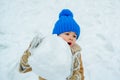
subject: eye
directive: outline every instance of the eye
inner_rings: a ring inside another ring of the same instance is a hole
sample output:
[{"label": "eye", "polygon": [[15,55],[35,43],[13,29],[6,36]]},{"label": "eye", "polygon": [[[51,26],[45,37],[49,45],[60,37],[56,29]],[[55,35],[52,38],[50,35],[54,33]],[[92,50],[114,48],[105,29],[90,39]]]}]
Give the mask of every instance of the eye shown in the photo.
[{"label": "eye", "polygon": [[77,38],[77,35],[73,35],[74,38]]},{"label": "eye", "polygon": [[69,35],[70,34],[66,32],[65,35]]}]

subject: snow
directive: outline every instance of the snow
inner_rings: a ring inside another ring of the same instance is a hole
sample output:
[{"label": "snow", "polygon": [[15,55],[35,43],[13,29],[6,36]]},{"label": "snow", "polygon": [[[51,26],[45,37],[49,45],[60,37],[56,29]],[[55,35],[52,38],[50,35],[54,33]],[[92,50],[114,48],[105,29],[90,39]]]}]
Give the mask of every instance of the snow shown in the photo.
[{"label": "snow", "polygon": [[[36,48],[32,48],[30,49],[31,55],[28,61],[28,62],[31,66],[32,67],[32,71],[38,75],[39,75],[47,79],[48,80],[53,80],[55,79],[60,80],[64,80],[70,75],[72,67],[71,68],[72,64],[72,54],[70,48],[70,47],[62,38],[57,36],[58,35],[49,35],[45,37],[41,42],[42,43],[38,43],[41,44]],[[34,40],[36,41],[36,37]],[[51,76],[51,74],[53,75],[55,76]]]},{"label": "snow", "polygon": [[69,0],[64,1],[58,0],[57,1],[43,0],[0,0],[0,72],[1,72],[0,76],[0,80],[14,80],[16,76],[20,76],[15,79],[18,80],[37,80],[37,76],[34,73],[20,74],[16,71],[19,60],[24,51],[29,45],[29,44],[36,33],[40,32],[46,35],[51,34],[52,29],[58,17],[59,12],[64,8],[68,8],[71,9],[74,14],[74,17],[78,23],[81,27],[81,33],[80,37],[77,42],[82,48],[82,56],[85,72],[85,80],[107,80],[105,79],[112,80],[119,80],[120,76],[120,53],[119,55],[120,49],[120,36],[119,38],[120,32],[120,23],[119,25],[120,18],[119,13],[120,15],[120,1],[118,0],[75,0],[77,1]]}]

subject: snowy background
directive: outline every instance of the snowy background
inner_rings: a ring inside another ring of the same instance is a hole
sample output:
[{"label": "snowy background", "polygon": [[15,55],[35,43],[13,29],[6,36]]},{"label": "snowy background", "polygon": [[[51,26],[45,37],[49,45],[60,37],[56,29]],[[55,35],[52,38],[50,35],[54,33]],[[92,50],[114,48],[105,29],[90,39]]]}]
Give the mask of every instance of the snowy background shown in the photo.
[{"label": "snowy background", "polygon": [[14,75],[12,71],[13,67],[15,64],[19,59],[23,53],[24,51],[28,46],[30,42],[35,35],[36,33],[40,32],[46,35],[51,34],[54,23],[57,21],[59,12],[64,8],[69,8],[73,12],[75,20],[80,24],[81,28],[81,33],[80,37],[77,42],[82,48],[82,56],[84,65],[85,73],[85,80],[119,80],[120,78],[120,25],[120,0],[63,0],[65,1],[59,0],[0,0],[0,80],[13,80]]}]

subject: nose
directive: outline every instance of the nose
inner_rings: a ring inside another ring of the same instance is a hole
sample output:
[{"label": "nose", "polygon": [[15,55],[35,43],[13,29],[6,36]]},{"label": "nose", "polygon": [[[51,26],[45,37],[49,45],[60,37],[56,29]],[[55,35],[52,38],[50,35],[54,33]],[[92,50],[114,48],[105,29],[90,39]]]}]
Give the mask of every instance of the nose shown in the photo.
[{"label": "nose", "polygon": [[73,37],[71,36],[69,36],[69,40],[73,41]]}]

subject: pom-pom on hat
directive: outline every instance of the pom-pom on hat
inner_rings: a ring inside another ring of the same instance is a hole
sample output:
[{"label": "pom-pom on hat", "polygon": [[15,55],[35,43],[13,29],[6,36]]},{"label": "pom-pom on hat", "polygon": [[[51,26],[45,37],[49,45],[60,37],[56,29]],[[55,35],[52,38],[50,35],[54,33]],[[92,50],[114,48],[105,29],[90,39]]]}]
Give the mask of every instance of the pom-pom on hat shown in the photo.
[{"label": "pom-pom on hat", "polygon": [[56,22],[54,28],[53,27],[53,32],[51,33],[59,35],[60,34],[66,32],[75,32],[77,36],[77,40],[80,34],[80,27],[76,22],[73,17],[73,13],[68,9],[64,9],[60,12],[58,21]]}]

